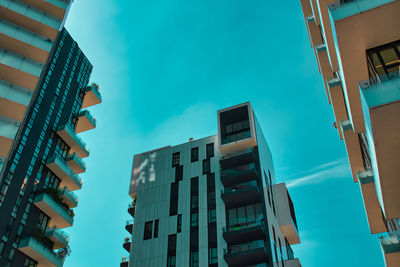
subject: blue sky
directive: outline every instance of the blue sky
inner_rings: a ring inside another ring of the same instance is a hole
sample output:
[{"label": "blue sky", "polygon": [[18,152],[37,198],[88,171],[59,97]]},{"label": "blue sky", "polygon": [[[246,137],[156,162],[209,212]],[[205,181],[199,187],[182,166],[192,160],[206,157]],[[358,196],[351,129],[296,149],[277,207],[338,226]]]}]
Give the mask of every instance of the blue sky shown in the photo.
[{"label": "blue sky", "polygon": [[216,110],[247,101],[251,102],[272,151],[278,180],[287,182],[296,210],[302,243],[292,247],[304,266],[363,266],[384,267],[378,239],[370,235],[358,184],[354,184],[349,169],[344,143],[340,141],[336,129],[332,126],[334,119],[308,38],[299,1],[187,0],[142,1],[136,0],[79,0],[73,4],[66,26],[94,66],[92,80],[100,84],[103,104],[90,108],[98,123],[97,129],[81,134],[91,149],[91,155],[86,161],[88,166],[82,190],[78,192],[80,198],[73,227],[67,230],[71,238],[72,254],[66,260],[65,267],[118,266],[121,257],[128,254],[122,247],[123,240],[128,234],[124,228],[125,220],[130,219],[127,209],[130,199],[128,191],[133,155],[154,148],[186,142],[189,137],[200,138],[217,133]]}]

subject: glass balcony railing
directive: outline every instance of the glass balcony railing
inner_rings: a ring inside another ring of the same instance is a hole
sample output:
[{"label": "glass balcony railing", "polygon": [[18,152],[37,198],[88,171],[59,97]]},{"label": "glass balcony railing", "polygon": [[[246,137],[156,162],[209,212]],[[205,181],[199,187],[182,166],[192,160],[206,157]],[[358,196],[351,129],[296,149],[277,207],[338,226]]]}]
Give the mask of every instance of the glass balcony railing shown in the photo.
[{"label": "glass balcony railing", "polygon": [[236,254],[245,253],[254,250],[262,248],[264,248],[264,241],[262,240],[257,240],[255,241],[249,242],[232,245],[227,248],[229,249],[225,249],[225,254],[229,255]]},{"label": "glass balcony railing", "polygon": [[228,232],[237,231],[254,227],[264,225],[264,220],[261,215],[257,220],[245,222],[227,226],[223,228],[223,232]]},{"label": "glass balcony railing", "polygon": [[251,171],[255,171],[256,169],[256,167],[254,163],[250,163],[250,164],[243,165],[238,167],[234,169],[231,169],[221,170],[220,175],[221,173],[221,177],[234,176],[240,175],[246,172]]},{"label": "glass balcony railing", "polygon": [[235,184],[224,188],[223,194],[237,192],[246,189],[254,187],[258,186],[257,185],[257,181],[255,180],[251,180],[253,181],[244,182],[239,184]]},{"label": "glass balcony railing", "polygon": [[235,133],[223,135],[221,144],[226,144],[234,142],[245,139],[251,137],[251,133],[250,129],[249,129]]}]

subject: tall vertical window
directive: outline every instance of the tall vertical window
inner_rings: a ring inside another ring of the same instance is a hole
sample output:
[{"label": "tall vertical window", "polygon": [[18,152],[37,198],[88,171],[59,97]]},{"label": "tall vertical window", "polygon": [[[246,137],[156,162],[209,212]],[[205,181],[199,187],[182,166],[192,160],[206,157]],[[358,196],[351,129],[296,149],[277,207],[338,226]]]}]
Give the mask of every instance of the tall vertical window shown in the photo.
[{"label": "tall vertical window", "polygon": [[183,165],[181,166],[176,166],[175,169],[175,182],[179,181],[183,179]]},{"label": "tall vertical window", "polygon": [[190,252],[190,267],[199,267],[199,252],[197,251],[194,251]]},{"label": "tall vertical window", "polygon": [[158,237],[159,225],[159,220],[157,220],[159,219],[155,220],[154,225],[154,238],[157,238]]},{"label": "tall vertical window", "polygon": [[191,212],[191,217],[190,226],[193,227],[197,227],[198,225],[198,213],[196,212],[192,213]]},{"label": "tall vertical window", "polygon": [[177,182],[171,184],[170,201],[170,216],[177,215],[178,209],[178,201],[179,183]]},{"label": "tall vertical window", "polygon": [[197,147],[195,147],[191,149],[191,162],[195,162],[198,161],[199,157],[199,148]]},{"label": "tall vertical window", "polygon": [[152,238],[152,234],[153,222],[151,221],[149,221],[145,223],[144,236],[144,240],[150,239]]},{"label": "tall vertical window", "polygon": [[209,248],[209,264],[213,264],[218,263],[218,252],[216,247],[212,247],[214,248]]},{"label": "tall vertical window", "polygon": [[167,261],[167,267],[176,267],[176,239],[177,235],[175,234],[168,236],[168,242]]},{"label": "tall vertical window", "polygon": [[209,158],[214,156],[214,143],[210,143],[206,145],[206,157]]},{"label": "tall vertical window", "polygon": [[210,159],[207,159],[203,160],[203,174],[206,174],[210,173],[211,169],[210,164]]},{"label": "tall vertical window", "polygon": [[209,208],[208,211],[208,223],[212,223],[216,222],[216,209],[214,208]]},{"label": "tall vertical window", "polygon": [[175,152],[177,153],[173,153],[172,158],[172,167],[178,166],[180,163],[180,152]]},{"label": "tall vertical window", "polygon": [[179,214],[177,217],[177,232],[180,233],[182,228],[182,214]]}]

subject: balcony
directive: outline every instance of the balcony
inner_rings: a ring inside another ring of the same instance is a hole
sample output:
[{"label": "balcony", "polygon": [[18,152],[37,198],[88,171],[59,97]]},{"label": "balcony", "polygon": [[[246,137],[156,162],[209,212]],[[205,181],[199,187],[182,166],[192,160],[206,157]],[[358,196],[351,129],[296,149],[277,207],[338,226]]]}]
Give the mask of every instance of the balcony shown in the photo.
[{"label": "balcony", "polygon": [[255,265],[259,263],[268,262],[268,254],[266,249],[264,246],[264,240],[259,240],[254,242],[245,243],[238,245],[230,246],[227,251],[225,249],[224,258],[229,266],[240,266]]},{"label": "balcony", "polygon": [[385,258],[386,266],[391,267],[399,266],[400,264],[400,243],[397,237],[393,236],[382,236],[384,237],[380,237],[380,242]]},{"label": "balcony", "polygon": [[81,110],[78,116],[78,120],[76,128],[76,133],[80,133],[89,130],[94,129],[96,126],[96,120],[91,114],[88,110]]},{"label": "balcony", "polygon": [[0,4],[0,14],[2,14],[2,19],[4,19],[38,34],[48,38],[55,41],[61,23],[61,19],[52,16],[43,11],[31,6],[27,3],[20,1],[3,0]]},{"label": "balcony", "polygon": [[68,156],[66,160],[66,161],[68,165],[74,172],[74,173],[78,174],[82,173],[86,171],[86,165],[82,159],[75,153],[72,153],[74,154]]},{"label": "balcony", "polygon": [[250,204],[262,201],[261,200],[262,193],[257,183],[258,182],[254,180],[247,182],[233,185],[225,188],[221,195],[226,207],[231,208]]},{"label": "balcony", "polygon": [[300,243],[299,235],[298,231],[297,222],[294,210],[293,203],[290,196],[284,183],[283,183],[273,185],[273,191],[276,198],[277,217],[280,228],[282,233],[287,239],[289,244],[291,245]]},{"label": "balcony", "polygon": [[298,258],[293,258],[295,259],[289,259],[284,261],[284,266],[287,267],[302,267]]},{"label": "balcony", "polygon": [[135,216],[135,212],[136,206],[134,203],[130,203],[132,204],[129,204],[128,209],[128,213],[133,217]]},{"label": "balcony", "polygon": [[55,267],[62,267],[64,259],[56,254],[49,246],[40,241],[33,237],[29,237],[21,240],[18,249],[23,253],[37,262],[38,262],[38,266]]},{"label": "balcony", "polygon": [[60,0],[54,0],[50,1],[46,0],[24,0],[24,2],[28,3],[28,4],[45,12],[52,15],[52,16],[56,17],[61,20],[63,20],[65,14],[67,9],[70,2],[70,0],[66,1]]},{"label": "balcony", "polygon": [[3,97],[0,97],[0,116],[6,117],[16,121],[22,122],[25,116],[25,115],[27,108],[25,105],[15,102]]},{"label": "balcony", "polygon": [[102,102],[102,97],[99,91],[99,89],[98,85],[94,84],[91,85],[86,87],[82,90],[86,93],[83,100],[82,109],[95,105],[96,105]]},{"label": "balcony", "polygon": [[134,221],[133,219],[131,220],[126,221],[125,229],[132,235],[134,225]]},{"label": "balcony", "polygon": [[124,239],[123,248],[129,253],[130,253],[131,245],[132,243],[131,238],[128,237]]},{"label": "balcony", "polygon": [[399,122],[400,106],[400,73],[399,71],[383,76],[379,76],[380,83],[376,84],[371,84],[367,82],[360,83],[360,91],[364,117],[365,119],[366,139],[368,142],[370,159],[375,180],[380,185],[376,187],[381,188],[382,200],[382,205],[387,219],[391,219],[400,217],[400,207],[398,204],[400,201],[400,195],[393,188],[400,188],[400,180],[397,178],[400,171],[400,166],[397,161],[400,157],[400,126]]},{"label": "balcony", "polygon": [[[39,78],[35,75],[24,71],[19,69],[0,62],[0,79],[4,80],[17,85],[28,89],[32,91],[34,91],[38,82]],[[1,6],[0,9],[1,10]],[[1,15],[1,11],[0,12]]]},{"label": "balcony", "polygon": [[[3,122],[0,118],[0,157],[7,159],[13,143],[13,140],[18,129],[18,126],[7,123],[3,123]],[[3,126],[8,126],[7,129]]]},{"label": "balcony", "polygon": [[243,165],[238,167],[239,168],[225,170],[221,170],[221,177],[220,179],[224,186],[228,186],[257,179],[259,176],[257,169],[254,163],[250,163],[252,164]]},{"label": "balcony", "polygon": [[84,158],[89,156],[89,150],[86,146],[86,145],[76,133],[74,129],[72,129],[70,125],[67,123],[57,128],[57,134],[70,146],[72,154],[73,153],[77,153],[80,158]]},{"label": "balcony", "polygon": [[375,182],[373,174],[371,171],[366,171],[362,172],[358,172],[357,175],[359,182],[362,194],[364,204],[366,212],[371,233],[374,234],[380,233],[387,232],[387,228],[385,222],[383,214],[377,195]]},{"label": "balcony", "polygon": [[223,229],[223,236],[228,245],[247,242],[257,240],[265,239],[267,233],[264,225],[264,221],[261,219],[255,221],[246,223],[229,226]]},{"label": "balcony", "polygon": [[65,202],[68,206],[70,208],[75,208],[78,204],[78,198],[74,193],[74,192],[69,191],[65,186],[64,189],[61,190],[59,195],[60,195],[61,200]]},{"label": "balcony", "polygon": [[220,165],[222,169],[228,169],[233,167],[247,164],[252,163],[254,163],[257,157],[255,152],[253,148],[251,148],[246,150],[234,153],[223,157],[220,161]]},{"label": "balcony", "polygon": [[127,257],[122,257],[120,265],[120,267],[129,267],[129,258]]},{"label": "balcony", "polygon": [[54,154],[54,156],[48,159],[46,165],[57,177],[61,179],[61,182],[60,187],[67,187],[69,191],[72,191],[76,190],[81,189],[83,183],[79,176],[75,174],[74,173],[71,168],[67,165],[63,158],[56,154]]},{"label": "balcony", "polygon": [[46,192],[36,196],[34,200],[34,204],[47,215],[51,218],[49,225],[50,228],[55,226],[60,229],[72,226],[73,222],[73,215],[74,217],[73,211],[69,209],[65,206],[57,198],[54,194]]},{"label": "balcony", "polygon": [[56,249],[62,248],[67,246],[69,242],[69,238],[67,234],[65,232],[54,227],[46,230],[45,234],[47,238],[49,238],[54,244],[53,248]]}]

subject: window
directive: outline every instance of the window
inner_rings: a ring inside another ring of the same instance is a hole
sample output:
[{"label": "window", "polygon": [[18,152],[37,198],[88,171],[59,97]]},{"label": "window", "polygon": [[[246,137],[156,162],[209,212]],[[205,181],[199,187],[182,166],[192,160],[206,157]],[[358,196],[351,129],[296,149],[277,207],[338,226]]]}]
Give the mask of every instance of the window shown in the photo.
[{"label": "window", "polygon": [[151,221],[149,221],[145,223],[144,236],[144,240],[150,239],[152,238],[152,234],[153,222]]},{"label": "window", "polygon": [[216,209],[214,208],[210,209],[208,209],[208,223],[212,223],[216,222]]},{"label": "window", "polygon": [[197,227],[198,225],[198,213],[192,213],[191,215],[191,219],[190,226],[193,227]]},{"label": "window", "polygon": [[179,181],[183,179],[183,166],[176,166],[175,169],[175,182]]},{"label": "window", "polygon": [[159,220],[157,220],[159,219],[155,220],[154,225],[154,238],[157,238],[158,237],[159,225]]},{"label": "window", "polygon": [[218,262],[218,252],[216,247],[212,248],[209,248],[209,264],[219,263]]},{"label": "window", "polygon": [[214,156],[214,143],[209,143],[211,144],[207,144],[206,147],[206,158],[209,158]]},{"label": "window", "polygon": [[207,174],[210,173],[211,169],[210,168],[210,159],[207,159],[203,160],[203,174]]},{"label": "window", "polygon": [[175,152],[177,153],[173,153],[172,160],[172,167],[179,166],[180,160],[180,152]]},{"label": "window", "polygon": [[195,147],[191,149],[191,162],[194,162],[198,161],[199,155],[199,148],[197,147]]},{"label": "window", "polygon": [[192,251],[194,252],[190,252],[190,267],[199,267],[199,255],[198,251]]},{"label": "window", "polygon": [[171,184],[170,202],[170,216],[177,215],[178,207],[178,201],[179,183],[177,182]]},{"label": "window", "polygon": [[167,257],[167,267],[176,267],[176,257],[175,255],[171,255]]},{"label": "window", "polygon": [[216,203],[215,191],[210,191],[212,192],[208,192],[207,195],[207,203],[208,205],[212,205]]},{"label": "window", "polygon": [[179,233],[181,232],[182,224],[182,216],[180,213],[177,218],[177,232]]},{"label": "window", "polygon": [[198,207],[198,196],[196,195],[194,196],[192,196],[191,199],[191,209],[197,209]]}]

